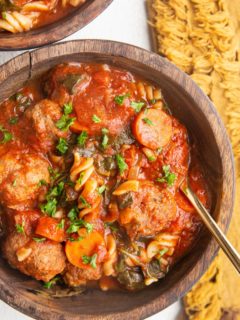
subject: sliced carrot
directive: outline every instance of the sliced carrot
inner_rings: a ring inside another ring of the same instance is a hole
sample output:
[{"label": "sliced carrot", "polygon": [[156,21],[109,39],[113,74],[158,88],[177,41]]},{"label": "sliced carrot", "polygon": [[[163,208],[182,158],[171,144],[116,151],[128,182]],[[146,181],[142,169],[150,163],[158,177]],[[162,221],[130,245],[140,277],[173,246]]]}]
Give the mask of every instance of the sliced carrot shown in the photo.
[{"label": "sliced carrot", "polygon": [[93,268],[92,264],[84,263],[84,257],[91,257],[95,254],[97,254],[96,262],[98,263],[103,260],[103,255],[105,258],[106,252],[105,244],[103,236],[97,231],[92,231],[90,234],[85,231],[81,230],[79,233],[80,237],[81,238],[77,241],[72,242],[67,240],[65,249],[66,255],[70,263],[77,267],[86,269],[87,268]]},{"label": "sliced carrot", "polygon": [[35,232],[36,234],[52,240],[57,242],[61,242],[65,240],[66,238],[65,230],[62,227],[60,223],[61,222],[59,219],[55,219],[50,217],[45,216],[47,217],[41,217],[38,221],[38,223]]},{"label": "sliced carrot", "polygon": [[133,133],[139,143],[153,150],[155,150],[166,145],[170,141],[172,133],[172,121],[171,117],[161,110],[155,109],[147,109],[147,110],[140,112],[133,123],[133,128],[132,126]]}]

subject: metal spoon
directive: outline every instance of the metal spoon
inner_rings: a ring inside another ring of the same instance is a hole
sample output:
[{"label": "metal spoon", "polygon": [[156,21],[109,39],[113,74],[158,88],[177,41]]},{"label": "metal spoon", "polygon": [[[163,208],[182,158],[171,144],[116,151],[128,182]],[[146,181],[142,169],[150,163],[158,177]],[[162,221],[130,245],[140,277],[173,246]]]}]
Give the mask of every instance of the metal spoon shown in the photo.
[{"label": "metal spoon", "polygon": [[214,237],[224,252],[230,260],[235,267],[238,272],[240,273],[240,256],[239,254],[229,241],[212,217],[197,197],[191,189],[190,187],[183,183],[180,185],[180,189],[183,193],[188,199],[194,207],[202,219],[205,225]]}]

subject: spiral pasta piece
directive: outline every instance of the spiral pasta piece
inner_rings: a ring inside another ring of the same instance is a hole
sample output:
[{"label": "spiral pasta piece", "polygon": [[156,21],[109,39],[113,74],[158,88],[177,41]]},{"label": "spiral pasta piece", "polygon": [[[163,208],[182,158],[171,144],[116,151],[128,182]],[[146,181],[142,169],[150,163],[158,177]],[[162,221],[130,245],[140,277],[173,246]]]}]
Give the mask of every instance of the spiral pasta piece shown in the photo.
[{"label": "spiral pasta piece", "polygon": [[85,158],[80,156],[79,153],[75,152],[74,155],[74,162],[72,167],[70,171],[70,180],[75,183],[75,190],[78,191],[80,190],[91,176],[94,171],[94,169],[93,162],[94,162],[93,158]]},{"label": "spiral pasta piece", "polygon": [[141,97],[142,98],[149,101],[150,102],[153,100],[161,100],[162,98],[161,90],[159,88],[155,88],[154,86],[148,84],[142,83],[144,82],[140,82],[136,84],[136,87],[138,92]]},{"label": "spiral pasta piece", "polygon": [[108,234],[110,235],[107,235],[106,244],[107,252],[108,252],[107,256],[107,260],[104,262],[103,267],[103,271],[106,276],[111,276],[115,275],[116,272],[114,266],[117,260],[117,248],[116,241],[112,234]]},{"label": "spiral pasta piece", "polygon": [[86,2],[86,0],[62,0],[62,6],[64,7],[69,4],[70,5],[74,7],[76,7]]},{"label": "spiral pasta piece", "polygon": [[35,12],[30,14],[20,13],[16,11],[12,11],[14,12],[3,12],[2,15],[5,19],[0,19],[0,29],[1,29],[14,33],[27,31],[31,29],[37,21],[37,19],[39,15],[39,13]]},{"label": "spiral pasta piece", "polygon": [[[179,237],[180,236],[167,233],[160,233],[160,234],[156,236],[154,240],[150,242],[147,248],[147,256],[150,260],[151,259],[156,256],[165,254],[170,256],[171,255],[173,254],[177,245],[179,240]],[[161,250],[164,250],[164,254],[163,254],[161,254]]]}]

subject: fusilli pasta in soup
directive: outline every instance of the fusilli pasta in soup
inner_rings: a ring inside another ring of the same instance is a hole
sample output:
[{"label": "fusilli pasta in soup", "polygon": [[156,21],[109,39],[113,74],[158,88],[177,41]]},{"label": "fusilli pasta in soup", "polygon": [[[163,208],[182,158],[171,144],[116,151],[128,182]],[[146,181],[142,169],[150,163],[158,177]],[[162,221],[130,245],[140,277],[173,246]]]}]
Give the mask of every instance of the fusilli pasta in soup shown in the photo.
[{"label": "fusilli pasta in soup", "polygon": [[159,87],[127,71],[108,65],[85,63],[60,64],[37,79],[29,81],[27,85],[1,104],[0,125],[0,202],[4,212],[5,234],[1,240],[2,252],[8,263],[23,273],[43,282],[45,287],[49,288],[60,281],[69,286],[87,286],[91,282],[98,283],[101,289],[121,288],[137,290],[156,282],[170,272],[172,266],[191,249],[197,238],[202,224],[195,210],[178,188],[186,178],[194,191],[206,207],[210,208],[211,200],[203,169],[198,159],[195,143],[190,144],[187,129],[171,113],[171,106],[167,106]]},{"label": "fusilli pasta in soup", "polygon": [[1,0],[0,5],[0,31],[5,31],[13,33],[23,32],[28,31],[32,29],[52,22],[71,12],[74,8],[80,6],[88,0],[35,0]]}]

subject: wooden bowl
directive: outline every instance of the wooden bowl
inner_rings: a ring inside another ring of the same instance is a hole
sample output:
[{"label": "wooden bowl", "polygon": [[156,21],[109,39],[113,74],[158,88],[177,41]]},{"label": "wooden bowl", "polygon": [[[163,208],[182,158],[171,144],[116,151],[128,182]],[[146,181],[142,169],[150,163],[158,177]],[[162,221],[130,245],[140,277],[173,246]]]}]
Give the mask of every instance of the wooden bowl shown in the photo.
[{"label": "wooden bowl", "polygon": [[[212,191],[213,201],[213,208],[212,213],[221,228],[226,231],[230,222],[234,199],[234,168],[233,157],[229,141],[224,127],[220,118],[211,102],[191,79],[164,58],[139,48],[125,44],[110,41],[92,40],[83,40],[57,44],[20,55],[0,67],[0,96],[4,98],[12,94],[24,84],[26,80],[36,76],[59,63],[71,61],[90,61],[107,63],[130,70],[160,85],[174,115],[182,121],[196,140]],[[0,298],[20,311],[37,319],[47,320],[100,319],[142,319],[155,313],[170,305],[185,294],[201,276],[214,258],[218,250],[217,244],[207,232],[203,230],[201,237],[192,251],[186,256],[171,270],[167,276],[156,284],[136,293],[122,292],[124,291],[105,292],[95,289],[89,289],[83,294],[79,296],[56,298],[50,297],[42,292],[38,294],[37,290],[42,289],[42,285],[35,281],[10,268],[4,260],[0,259]]]},{"label": "wooden bowl", "polygon": [[12,34],[10,32],[6,33],[0,32],[0,51],[9,50],[14,50],[29,49],[39,47],[56,42],[68,36],[81,29],[93,20],[99,15],[110,5],[113,0],[88,0],[86,3],[72,11],[71,13],[52,23],[29,31],[28,32]]}]

